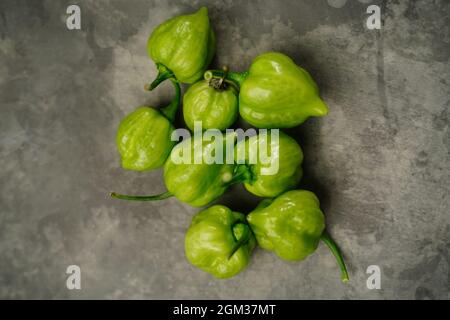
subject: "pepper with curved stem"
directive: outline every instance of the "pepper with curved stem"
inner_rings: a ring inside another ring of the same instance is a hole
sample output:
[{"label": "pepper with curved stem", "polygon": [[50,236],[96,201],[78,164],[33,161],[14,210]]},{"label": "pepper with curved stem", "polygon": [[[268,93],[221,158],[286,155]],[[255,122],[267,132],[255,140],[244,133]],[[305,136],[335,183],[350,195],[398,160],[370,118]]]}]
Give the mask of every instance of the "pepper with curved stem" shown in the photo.
[{"label": "pepper with curved stem", "polygon": [[229,278],[236,275],[245,269],[249,263],[252,252],[256,244],[255,238],[246,222],[245,215],[234,211],[222,205],[215,205],[201,211],[194,216],[185,236],[185,253],[189,262],[195,266],[217,278]]},{"label": "pepper with curved stem", "polygon": [[[238,250],[249,241],[251,236],[251,232],[250,228],[246,223],[238,222],[236,224],[232,226],[232,231],[236,225],[242,225],[244,229],[243,233],[239,239],[237,241],[231,251],[228,257],[230,260],[237,250]],[[234,234],[234,232],[233,231],[233,236],[236,238]]]},{"label": "pepper with curved stem", "polygon": [[286,55],[275,52],[267,52],[256,57],[247,72],[226,72],[222,70],[209,70],[204,73],[204,79],[213,82],[217,79],[226,78],[225,82],[233,83],[239,87],[239,113],[246,122],[258,128],[291,128],[303,123],[310,117],[318,117],[325,116],[328,112],[328,108],[319,95],[318,87],[309,73],[298,65]]},{"label": "pepper with curved stem", "polygon": [[341,279],[344,283],[349,281],[349,277],[347,269],[341,252],[339,248],[335,242],[328,233],[325,230],[321,236],[321,239],[327,246],[335,257],[341,271]]},{"label": "pepper with curved stem", "polygon": [[[206,161],[207,157],[210,157],[215,148],[215,142],[206,140],[199,136],[195,135],[182,141],[173,148],[164,165],[164,182],[168,191],[179,200],[192,206],[197,207],[205,206],[219,197],[226,191],[228,182],[233,179],[233,173],[234,165],[225,163],[217,163]],[[121,197],[122,199],[129,200],[142,200],[146,201],[161,200],[160,196],[149,195],[136,197],[132,196]],[[224,135],[226,140],[228,136]]]},{"label": "pepper with curved stem", "polygon": [[156,64],[159,74],[149,87],[149,89],[154,89],[163,81],[174,76],[181,83],[193,84],[202,78],[203,74],[207,69],[215,53],[215,36],[210,23],[208,15],[208,9],[202,6],[199,10],[192,14],[177,16],[167,20],[155,28],[152,32],[147,43],[147,51],[149,56]]},{"label": "pepper with curved stem", "polygon": [[349,278],[347,270],[341,253],[334,241],[325,230],[325,217],[320,208],[320,204],[318,199],[312,192],[305,190],[291,190],[273,199],[265,199],[251,212],[246,217],[250,227],[257,240],[260,247],[266,250],[274,252],[279,258],[289,261],[300,261],[305,259],[315,251],[322,240],[329,248],[335,257],[341,270],[341,278],[343,282],[347,282]]},{"label": "pepper with curved stem", "polygon": [[165,107],[159,109],[147,106],[140,107],[125,117],[121,122],[118,129],[116,137],[116,142],[118,150],[121,156],[122,167],[129,170],[144,171],[155,169],[163,166],[175,143],[170,137],[175,129],[173,124],[178,108],[181,103],[181,90],[180,85],[176,79],[170,78],[175,91],[175,94],[171,102]]}]

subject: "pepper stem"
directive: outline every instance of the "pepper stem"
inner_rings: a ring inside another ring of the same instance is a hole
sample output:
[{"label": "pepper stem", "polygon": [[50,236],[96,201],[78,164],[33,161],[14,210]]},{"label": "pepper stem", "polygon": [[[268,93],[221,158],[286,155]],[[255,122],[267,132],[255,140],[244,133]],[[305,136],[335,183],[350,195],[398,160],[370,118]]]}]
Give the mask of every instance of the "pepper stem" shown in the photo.
[{"label": "pepper stem", "polygon": [[328,233],[328,232],[324,231],[321,236],[321,240],[326,244],[336,259],[337,262],[341,271],[341,278],[344,283],[349,281],[349,277],[345,263],[341,252],[339,248],[335,242]]},{"label": "pepper stem", "polygon": [[140,201],[154,201],[166,199],[171,197],[174,195],[170,192],[169,191],[156,195],[139,196],[129,195],[120,194],[113,192],[110,193],[110,196],[114,198],[123,200]]},{"label": "pepper stem", "polygon": [[240,222],[238,222],[232,226],[232,230],[236,225],[241,224],[244,226],[244,230],[242,235],[238,241],[237,239],[237,241],[233,247],[229,255],[228,254],[228,259],[231,259],[234,254],[238,250],[246,243],[247,243],[250,238],[250,232],[251,232],[249,227],[247,224]]},{"label": "pepper stem", "polygon": [[214,79],[224,79],[225,82],[230,84],[236,87],[236,89],[239,89],[243,82],[246,78],[248,76],[248,72],[231,72],[224,68],[224,70],[209,70],[204,73],[204,79],[210,82]]},{"label": "pepper stem", "polygon": [[170,78],[175,90],[175,96],[169,105],[161,109],[161,113],[171,122],[173,122],[175,118],[175,116],[181,102],[181,90],[180,86],[178,82],[175,78]]},{"label": "pepper stem", "polygon": [[161,63],[156,63],[156,66],[158,70],[158,74],[155,80],[150,84],[145,85],[145,89],[150,91],[154,89],[161,83],[166,80],[171,78],[176,79],[176,78],[173,72],[163,64]]},{"label": "pepper stem", "polygon": [[232,179],[226,183],[226,187],[233,185],[237,183],[244,183],[252,181],[252,174],[247,165],[243,164],[241,165],[237,165],[234,170]]}]

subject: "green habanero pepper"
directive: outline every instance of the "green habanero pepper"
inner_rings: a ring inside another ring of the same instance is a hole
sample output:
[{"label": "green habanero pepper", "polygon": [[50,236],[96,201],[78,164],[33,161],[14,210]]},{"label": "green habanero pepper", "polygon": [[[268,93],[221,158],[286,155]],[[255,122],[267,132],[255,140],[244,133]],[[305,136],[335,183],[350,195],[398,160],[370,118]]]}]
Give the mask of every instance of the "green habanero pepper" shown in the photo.
[{"label": "green habanero pepper", "polygon": [[183,98],[183,113],[185,122],[189,129],[194,130],[194,122],[201,121],[203,130],[210,129],[218,129],[223,131],[228,128],[236,121],[238,114],[238,102],[237,91],[232,85],[228,85],[224,82],[220,87],[216,88],[208,81],[202,80],[189,87]]},{"label": "green habanero pepper", "polygon": [[[112,197],[125,200],[152,201],[165,199],[174,196],[181,201],[196,207],[204,206],[220,197],[231,184],[235,183],[233,175],[234,164],[218,163],[212,163],[213,154],[215,149],[215,141],[208,141],[195,136],[186,139],[179,143],[172,149],[171,153],[164,166],[164,179],[166,187],[168,191],[158,195],[142,196],[133,196],[114,193],[110,193]],[[235,139],[233,134],[229,138]],[[201,149],[201,152],[195,152]],[[225,135],[223,139],[227,139]]]},{"label": "green habanero pepper", "polygon": [[148,88],[153,89],[163,81],[174,76],[180,83],[194,83],[200,79],[210,63],[215,53],[215,36],[210,24],[208,16],[208,11],[206,7],[202,7],[195,14],[177,16],[168,20],[160,25],[153,31],[148,40],[147,47],[148,53],[152,60],[156,63],[159,73],[157,77]]},{"label": "green habanero pepper", "polygon": [[[241,73],[228,72],[226,76],[230,81],[234,81],[240,88],[239,99],[239,111],[241,116],[252,125],[259,128],[289,128],[294,127],[302,123],[312,116],[325,116],[328,112],[328,108],[319,96],[318,87],[307,71],[298,66],[286,55],[274,52],[269,52],[260,55],[254,59],[248,71]],[[205,72],[204,76],[206,80],[223,77],[224,72],[220,70],[212,70]]]},{"label": "green habanero pepper", "polygon": [[159,110],[151,107],[140,107],[125,117],[120,124],[118,130],[116,137],[116,144],[121,157],[121,163],[123,168],[131,170],[143,171],[157,168],[163,166],[175,143],[171,139],[171,134],[175,129],[172,124],[177,110],[180,103],[180,86],[176,80],[171,79],[176,92],[173,100],[168,106]]},{"label": "green habanero pepper", "polygon": [[267,199],[262,201],[258,207],[247,216],[247,220],[256,238],[259,245],[264,249],[275,252],[280,258],[291,261],[298,261],[304,259],[316,250],[321,239],[330,249],[337,260],[341,271],[341,277],[344,282],[348,281],[348,273],[341,253],[336,244],[329,235],[325,232],[325,219],[320,207],[319,200],[312,192],[304,190],[293,190],[285,193],[272,200]]},{"label": "green habanero pepper", "polygon": [[[260,134],[238,142],[235,148],[235,155],[237,166],[235,171],[241,174],[240,178],[247,190],[253,194],[262,197],[274,197],[288,190],[295,188],[301,179],[303,172],[301,165],[303,160],[303,153],[301,148],[293,138],[280,131],[277,139],[272,140],[271,130],[267,130],[267,134]],[[253,157],[254,161],[250,161]]]},{"label": "green habanero pepper", "polygon": [[229,278],[239,273],[248,265],[252,251],[256,243],[254,236],[247,223],[245,217],[242,213],[234,212],[222,205],[215,205],[195,215],[185,237],[185,253],[187,258],[191,264],[212,275],[217,278]]}]

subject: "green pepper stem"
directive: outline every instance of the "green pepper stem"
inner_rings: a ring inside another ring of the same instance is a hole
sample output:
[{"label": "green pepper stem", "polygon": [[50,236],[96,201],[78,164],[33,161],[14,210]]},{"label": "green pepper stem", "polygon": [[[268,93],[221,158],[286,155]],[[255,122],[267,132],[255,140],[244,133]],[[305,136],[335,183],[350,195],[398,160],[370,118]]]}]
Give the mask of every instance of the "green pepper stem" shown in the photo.
[{"label": "green pepper stem", "polygon": [[128,195],[120,194],[113,192],[110,193],[110,196],[114,198],[123,200],[140,201],[154,201],[166,199],[171,197],[174,195],[170,192],[169,191],[156,195],[140,196]]},{"label": "green pepper stem", "polygon": [[246,243],[247,243],[250,238],[251,232],[249,226],[246,224],[241,222],[237,222],[239,223],[234,224],[231,229],[233,230],[233,229],[237,224],[241,224],[244,226],[244,230],[242,235],[238,241],[237,239],[237,241],[233,247],[229,255],[228,254],[228,259],[231,259],[234,254],[235,253]]},{"label": "green pepper stem", "polygon": [[181,102],[181,90],[180,86],[178,82],[175,78],[170,78],[175,90],[175,96],[169,105],[161,109],[161,113],[171,122],[173,122],[175,118],[175,116]]},{"label": "green pepper stem", "polygon": [[204,79],[208,81],[212,80],[213,79],[223,79],[233,85],[237,88],[239,89],[244,81],[248,75],[248,72],[231,72],[227,70],[209,70],[204,73]]},{"label": "green pepper stem", "polygon": [[341,271],[341,278],[343,282],[347,282],[349,281],[349,277],[345,263],[341,252],[339,248],[335,242],[331,237],[326,231],[324,231],[321,236],[321,240],[326,244],[336,259]]},{"label": "green pepper stem", "polygon": [[145,89],[150,91],[156,88],[159,84],[168,79],[176,79],[176,78],[173,72],[163,64],[161,63],[156,63],[156,66],[158,70],[158,74],[154,81],[149,85],[145,85]]},{"label": "green pepper stem", "polygon": [[244,183],[253,181],[252,180],[252,176],[251,172],[247,166],[247,165],[242,164],[241,166],[240,164],[236,166],[234,170],[232,179],[225,184],[226,187],[239,183]]}]

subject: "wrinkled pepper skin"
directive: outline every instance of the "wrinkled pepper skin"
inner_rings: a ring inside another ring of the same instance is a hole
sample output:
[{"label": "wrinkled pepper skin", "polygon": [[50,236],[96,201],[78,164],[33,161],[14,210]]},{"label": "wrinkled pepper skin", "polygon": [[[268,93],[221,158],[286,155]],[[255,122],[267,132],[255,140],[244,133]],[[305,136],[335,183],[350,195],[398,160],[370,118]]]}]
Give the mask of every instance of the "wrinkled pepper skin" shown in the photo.
[{"label": "wrinkled pepper skin", "polygon": [[[291,128],[301,124],[312,116],[320,117],[328,114],[328,108],[319,96],[318,87],[307,71],[298,66],[287,56],[281,53],[269,52],[260,55],[254,59],[248,71],[242,73],[228,72],[225,77],[240,87],[239,98],[239,112],[242,118],[252,125],[259,128]],[[225,73],[219,70],[208,70],[204,76],[206,80],[223,77]]]},{"label": "wrinkled pepper skin", "polygon": [[310,116],[325,116],[328,112],[328,108],[320,98],[318,92],[318,87],[307,71],[298,66],[286,55],[279,53],[270,52],[261,55],[254,59],[247,76],[240,89],[239,103],[240,105],[240,115],[249,123],[257,127],[264,128],[289,128],[294,127],[302,123]]},{"label": "wrinkled pepper skin", "polygon": [[249,263],[252,251],[256,243],[254,236],[248,226],[244,215],[240,213],[231,211],[229,208],[221,205],[215,205],[195,215],[185,237],[185,253],[188,260],[191,264],[212,275],[220,279],[232,277],[241,272]]},{"label": "wrinkled pepper skin", "polygon": [[[246,148],[245,157],[245,164],[238,165],[246,167],[237,169],[242,172],[242,170],[248,170],[244,174],[247,178],[243,181],[246,189],[253,194],[258,196],[271,198],[296,187],[301,179],[303,172],[301,165],[303,160],[303,153],[301,148],[293,138],[286,134],[280,131],[279,136],[278,144],[272,146],[271,139],[270,129],[266,135],[260,134],[238,142],[235,148],[235,155],[237,163],[243,153],[241,149]],[[262,142],[267,144],[268,150],[268,155],[272,155],[272,147],[276,148],[278,155],[271,157],[270,164],[259,161],[255,164],[249,164],[250,149],[259,150],[258,147]],[[278,162],[278,170],[275,174],[263,175],[262,171],[274,166],[274,162]]]},{"label": "wrinkled pepper skin", "polygon": [[148,54],[155,63],[163,65],[173,73],[178,81],[182,83],[194,83],[200,79],[210,63],[215,53],[215,36],[210,24],[207,7],[203,7],[193,14],[177,16],[168,20],[160,25],[153,31],[148,40],[147,47]]},{"label": "wrinkled pepper skin", "polygon": [[[204,206],[215,200],[224,193],[233,177],[233,171],[234,165],[228,164],[208,164],[204,161],[198,164],[194,163],[193,159],[194,151],[196,144],[202,143],[203,147],[203,156],[211,150],[207,149],[212,147],[213,143],[208,141],[202,141],[199,139],[189,138],[176,145],[173,149],[164,167],[164,180],[168,191],[181,201],[190,204],[191,206],[198,207]],[[180,163],[178,164],[173,161],[174,154],[180,154],[187,144],[191,149],[192,162],[188,164]]]},{"label": "wrinkled pepper skin", "polygon": [[181,101],[181,89],[179,83],[173,79],[170,79],[175,90],[175,94],[173,99],[169,105],[163,108],[157,109],[150,107],[140,107],[125,117],[120,124],[116,136],[116,144],[121,157],[121,163],[123,168],[131,170],[142,171],[151,170],[163,166],[171,150],[175,144],[171,139],[171,134],[175,129],[172,123]]},{"label": "wrinkled pepper skin", "polygon": [[116,142],[121,158],[122,168],[131,170],[142,171],[154,169],[163,166],[171,150],[175,144],[170,138],[172,132],[175,129],[168,119],[157,110],[150,107],[140,107],[125,117],[120,124],[116,137]]},{"label": "wrinkled pepper skin", "polygon": [[218,129],[222,131],[230,127],[236,121],[238,114],[238,99],[236,90],[231,86],[220,90],[213,88],[207,81],[202,80],[189,87],[184,96],[183,101],[183,113],[185,122],[189,129],[194,131],[194,121],[201,121],[203,129]]},{"label": "wrinkled pepper skin", "polygon": [[325,227],[325,219],[320,207],[319,201],[313,193],[305,190],[293,190],[285,193],[272,200],[263,200],[258,207],[246,217],[256,237],[258,243],[262,248],[276,253],[280,258],[291,261],[296,261],[304,259],[316,250]]}]

